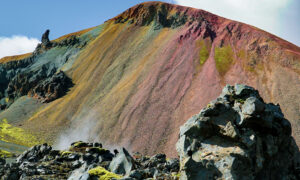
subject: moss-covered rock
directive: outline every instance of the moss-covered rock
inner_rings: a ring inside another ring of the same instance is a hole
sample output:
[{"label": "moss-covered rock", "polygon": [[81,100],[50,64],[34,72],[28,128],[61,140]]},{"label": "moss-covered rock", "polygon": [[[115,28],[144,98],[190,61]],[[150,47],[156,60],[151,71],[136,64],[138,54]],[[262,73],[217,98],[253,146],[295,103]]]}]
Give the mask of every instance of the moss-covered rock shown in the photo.
[{"label": "moss-covered rock", "polygon": [[60,152],[61,156],[66,156],[72,154],[72,152],[68,151],[62,151]]},{"label": "moss-covered rock", "polygon": [[72,142],[71,147],[80,148],[84,147],[88,147],[88,144],[82,141],[78,141],[73,143]]},{"label": "moss-covered rock", "polygon": [[120,179],[123,177],[121,176],[108,171],[104,168],[100,166],[97,167],[92,169],[88,171],[89,175],[91,176],[95,176],[99,178],[99,180],[109,180],[114,178],[115,179]]},{"label": "moss-covered rock", "polygon": [[86,152],[91,153],[95,153],[100,155],[105,154],[111,152],[108,150],[103,148],[97,147],[88,147],[90,148],[86,148]]}]

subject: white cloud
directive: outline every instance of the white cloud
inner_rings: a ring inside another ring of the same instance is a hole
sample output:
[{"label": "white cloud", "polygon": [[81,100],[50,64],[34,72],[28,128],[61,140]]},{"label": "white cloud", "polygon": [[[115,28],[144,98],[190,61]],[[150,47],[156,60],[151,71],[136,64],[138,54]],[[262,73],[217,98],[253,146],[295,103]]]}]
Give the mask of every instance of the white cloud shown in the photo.
[{"label": "white cloud", "polygon": [[0,37],[0,58],[7,56],[17,55],[26,53],[34,51],[34,50],[39,42],[40,42],[38,39],[34,38],[29,38],[25,36],[14,36],[10,37]]},{"label": "white cloud", "polygon": [[281,32],[281,28],[280,15],[285,11],[286,11],[289,5],[293,0],[174,0],[174,2],[178,4],[197,8],[202,9],[221,16],[231,19],[243,22],[248,24],[253,25],[267,31],[280,36],[285,36]]}]

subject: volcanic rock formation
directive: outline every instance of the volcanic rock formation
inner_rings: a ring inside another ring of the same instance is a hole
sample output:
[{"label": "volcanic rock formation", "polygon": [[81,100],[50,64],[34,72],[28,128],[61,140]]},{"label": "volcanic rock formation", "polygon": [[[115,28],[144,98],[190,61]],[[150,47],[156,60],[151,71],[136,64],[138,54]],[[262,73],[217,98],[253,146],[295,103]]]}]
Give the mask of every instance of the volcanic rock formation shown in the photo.
[{"label": "volcanic rock formation", "polygon": [[42,44],[46,45],[46,44],[50,43],[49,36],[50,31],[48,28],[42,36],[42,40],[41,38]]},{"label": "volcanic rock formation", "polygon": [[7,163],[0,157],[0,178],[7,180],[16,180],[20,179],[25,180],[40,179],[55,180],[60,179],[79,180],[85,180],[102,179],[106,180],[115,179],[120,179],[124,177],[129,180],[140,180],[149,178],[162,179],[178,179],[179,163],[179,159],[166,159],[165,154],[158,154],[152,157],[143,156],[137,152],[133,158],[124,148],[116,156],[108,150],[102,148],[102,144],[96,143],[74,142],[68,150],[64,151],[54,150],[46,144],[34,146],[19,156],[16,162],[11,163]]},{"label": "volcanic rock formation", "polygon": [[189,179],[193,180],[206,179],[243,179],[247,180],[256,179],[300,179],[300,158],[299,150],[291,134],[291,126],[288,120],[285,119],[279,106],[271,103],[265,104],[257,91],[251,87],[238,84],[234,86],[227,85],[223,90],[221,95],[215,100],[210,103],[196,115],[189,119],[180,129],[180,138],[177,144],[177,150],[180,156],[181,170],[181,179]]},{"label": "volcanic rock formation", "polygon": [[[50,42],[52,46],[42,47],[44,42],[49,45],[46,32],[41,44],[34,53],[18,56],[7,57],[0,60],[0,126],[4,118],[9,126],[18,128],[25,132],[31,133],[42,141],[54,144],[61,135],[74,129],[79,129],[75,134],[80,132],[87,141],[89,137],[102,140],[104,144],[118,144],[150,155],[159,152],[164,152],[169,155],[176,156],[175,145],[177,141],[179,127],[189,118],[218,96],[225,85],[239,83],[246,84],[256,88],[266,102],[273,102],[280,105],[283,112],[292,125],[293,129],[292,133],[299,145],[300,141],[300,100],[300,48],[273,35],[252,26],[220,17],[205,11],[161,2],[147,2],[135,6],[99,26],[66,35]],[[10,131],[0,131],[1,140],[12,142],[20,142],[24,140]],[[88,127],[87,133],[81,132],[82,127]],[[71,135],[69,142],[76,141]],[[40,99],[37,103],[35,97]]]},{"label": "volcanic rock formation", "polygon": [[131,155],[125,148],[114,150],[114,154],[103,148],[101,143],[86,143],[81,141],[72,143],[68,150],[53,150],[51,146],[46,144],[34,146],[17,157],[16,162],[8,163],[0,157],[0,178],[9,180],[54,179],[84,180],[103,179],[107,180],[114,179],[139,180],[147,179],[170,180],[206,180],[215,179],[252,180],[256,179],[273,180],[278,179],[295,180],[300,178],[300,152],[291,134],[291,125],[284,117],[279,106],[271,103],[266,104],[255,89],[248,86],[238,84],[234,86],[227,85],[220,96],[209,104],[196,115],[189,119],[180,129],[180,136],[176,147],[181,160],[166,158],[166,154],[157,154],[151,157],[145,156],[138,152]]}]

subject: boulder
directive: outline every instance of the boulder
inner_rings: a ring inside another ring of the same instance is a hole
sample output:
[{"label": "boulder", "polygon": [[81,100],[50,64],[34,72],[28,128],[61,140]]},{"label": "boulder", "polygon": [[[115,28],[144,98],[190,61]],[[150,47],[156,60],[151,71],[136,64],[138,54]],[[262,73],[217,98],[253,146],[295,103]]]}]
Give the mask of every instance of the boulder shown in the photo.
[{"label": "boulder", "polygon": [[266,104],[255,89],[245,85],[238,84],[234,86],[227,85],[223,90],[221,95],[215,100],[210,103],[196,115],[189,119],[180,129],[180,133],[176,148],[180,157],[180,168],[181,174],[180,179],[250,179],[299,179],[300,175],[298,170],[300,167],[299,150],[291,134],[291,125],[288,120],[284,117],[279,105],[270,104]]},{"label": "boulder", "polygon": [[16,159],[17,163],[21,163],[20,164],[26,161],[33,162],[40,161],[38,160],[45,158],[43,157],[47,155],[51,152],[52,148],[52,147],[47,144],[42,144],[44,145],[38,145],[34,146],[26,151],[22,154]]},{"label": "boulder", "polygon": [[121,148],[123,149],[118,153],[116,157],[114,157],[109,166],[109,170],[112,172],[117,174],[128,175],[130,172],[134,167],[134,160],[125,148]]},{"label": "boulder", "polygon": [[5,159],[0,157],[0,166],[4,166],[6,164],[6,160]]}]

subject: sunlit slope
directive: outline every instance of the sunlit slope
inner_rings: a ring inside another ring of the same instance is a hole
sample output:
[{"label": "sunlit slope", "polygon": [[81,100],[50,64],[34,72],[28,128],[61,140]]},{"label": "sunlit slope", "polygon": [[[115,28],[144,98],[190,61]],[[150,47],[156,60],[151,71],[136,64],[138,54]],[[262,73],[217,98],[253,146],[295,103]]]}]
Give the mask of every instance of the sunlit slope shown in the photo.
[{"label": "sunlit slope", "polygon": [[[222,18],[201,10],[160,3],[151,2],[135,6],[117,17],[108,21],[102,25],[100,34],[91,39],[85,47],[80,50],[72,62],[64,70],[75,84],[65,96],[49,103],[24,122],[23,128],[32,131],[41,131],[47,141],[54,142],[59,135],[69,128],[82,127],[93,124],[90,130],[90,134],[101,141],[111,145],[127,146],[133,150],[151,154],[155,152],[164,152],[170,155],[175,155],[175,143],[178,137],[179,126],[219,94],[225,84],[244,83],[257,88],[265,100],[279,103],[286,116],[292,123],[294,136],[300,143],[300,100],[300,51],[298,47],[254,27]],[[86,118],[92,113],[94,117]]]}]

